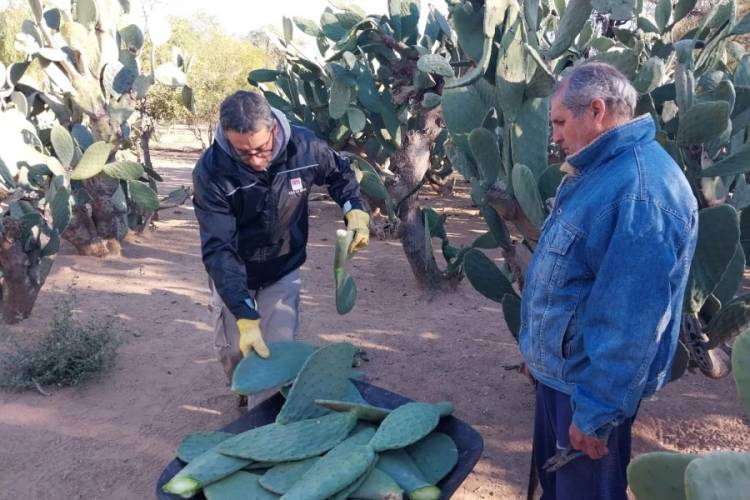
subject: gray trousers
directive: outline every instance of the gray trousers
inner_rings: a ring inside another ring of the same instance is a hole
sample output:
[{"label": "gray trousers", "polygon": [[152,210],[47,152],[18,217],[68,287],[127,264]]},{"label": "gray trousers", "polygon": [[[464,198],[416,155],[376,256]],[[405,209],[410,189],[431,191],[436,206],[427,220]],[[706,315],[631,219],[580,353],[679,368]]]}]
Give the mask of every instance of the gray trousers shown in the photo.
[{"label": "gray trousers", "polygon": [[[261,319],[261,329],[264,340],[267,344],[271,342],[293,340],[299,331],[300,283],[300,274],[298,268],[274,283],[253,293]],[[209,310],[211,311],[214,330],[214,349],[230,383],[235,368],[242,358],[239,348],[239,333],[234,316],[224,303],[210,280],[209,284],[212,294]],[[251,408],[274,393],[275,389],[248,397],[248,408]]]}]

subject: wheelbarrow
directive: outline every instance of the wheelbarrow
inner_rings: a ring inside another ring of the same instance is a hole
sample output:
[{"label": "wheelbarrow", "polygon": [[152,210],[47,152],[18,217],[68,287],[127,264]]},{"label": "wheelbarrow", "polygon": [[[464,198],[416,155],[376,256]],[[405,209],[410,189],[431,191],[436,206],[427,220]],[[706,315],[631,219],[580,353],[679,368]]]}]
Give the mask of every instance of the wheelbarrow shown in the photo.
[{"label": "wheelbarrow", "polygon": [[[442,493],[441,499],[449,499],[473,469],[480,457],[483,449],[483,441],[481,435],[464,421],[449,415],[441,420],[436,430],[450,436],[456,444],[459,454],[458,463],[450,473],[437,484]],[[285,401],[281,394],[277,393],[254,408],[235,421],[220,430],[233,433],[238,433],[274,422],[275,418]],[[387,390],[365,382],[352,380],[365,400],[372,405],[388,409],[393,409],[412,400]],[[181,500],[179,496],[162,492],[162,487],[187,464],[176,458],[168,464],[159,477],[156,487],[156,497],[161,500]],[[200,500],[205,500],[204,494],[200,493],[193,498]]]}]

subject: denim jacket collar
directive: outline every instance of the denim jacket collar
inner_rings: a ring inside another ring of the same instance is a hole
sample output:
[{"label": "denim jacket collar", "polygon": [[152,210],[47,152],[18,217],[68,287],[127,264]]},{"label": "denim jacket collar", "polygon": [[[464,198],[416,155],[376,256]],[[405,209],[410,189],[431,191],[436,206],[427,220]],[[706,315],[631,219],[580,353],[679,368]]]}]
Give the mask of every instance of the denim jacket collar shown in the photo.
[{"label": "denim jacket collar", "polygon": [[578,152],[567,158],[567,162],[574,166],[579,173],[584,173],[588,170],[601,164],[624,148],[629,147],[636,143],[654,138],[656,131],[652,116],[648,114],[644,114],[623,124],[606,131]]}]

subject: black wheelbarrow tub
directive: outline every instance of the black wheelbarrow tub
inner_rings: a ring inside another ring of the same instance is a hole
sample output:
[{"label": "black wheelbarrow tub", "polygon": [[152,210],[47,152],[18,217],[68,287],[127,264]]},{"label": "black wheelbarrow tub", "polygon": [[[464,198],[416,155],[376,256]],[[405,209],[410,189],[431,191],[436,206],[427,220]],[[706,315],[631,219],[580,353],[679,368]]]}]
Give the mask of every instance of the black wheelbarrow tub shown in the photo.
[{"label": "black wheelbarrow tub", "polygon": [[[436,485],[441,489],[443,499],[450,498],[473,469],[480,457],[483,449],[483,441],[481,435],[472,427],[460,419],[451,416],[442,418],[436,430],[450,436],[456,444],[459,454],[458,463],[450,473]],[[284,403],[284,399],[279,392],[220,430],[233,433],[239,433],[253,428],[272,423]],[[407,398],[382,388],[360,381],[353,381],[366,401],[375,406],[392,409],[411,401]],[[157,498],[161,500],[180,500],[181,497],[163,492],[161,487],[186,465],[176,458],[171,461],[160,475],[156,488]],[[204,494],[200,493],[193,498],[200,500],[205,500]]]}]

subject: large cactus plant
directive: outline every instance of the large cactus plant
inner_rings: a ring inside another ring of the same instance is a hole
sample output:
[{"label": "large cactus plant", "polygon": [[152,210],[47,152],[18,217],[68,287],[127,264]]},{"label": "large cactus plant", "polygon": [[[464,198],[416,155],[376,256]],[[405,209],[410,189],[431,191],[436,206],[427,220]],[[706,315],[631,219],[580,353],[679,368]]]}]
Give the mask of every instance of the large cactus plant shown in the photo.
[{"label": "large cactus plant", "polygon": [[[285,110],[292,119],[310,126],[336,146],[367,158],[369,163],[359,160],[363,190],[395,210],[413,235],[404,246],[418,277],[425,268],[440,276],[465,276],[482,294],[502,304],[510,329],[517,334],[519,310],[518,290],[523,288],[526,268],[562,176],[559,157],[549,147],[549,98],[556,80],[570,66],[592,59],[613,64],[631,79],[640,94],[637,113],[652,113],[658,125],[657,138],[683,168],[701,208],[701,233],[686,296],[682,336],[672,376],[679,377],[687,367],[697,367],[712,378],[728,374],[728,342],[750,326],[747,299],[735,298],[744,266],[740,221],[750,229],[750,215],[740,214],[750,202],[745,172],[750,169],[747,128],[750,123],[750,58],[732,38],[750,31],[748,17],[738,18],[735,0],[720,1],[695,29],[676,39],[676,26],[695,7],[695,1],[659,2],[653,19],[642,11],[642,2],[610,2],[605,0],[535,1],[501,0],[450,0],[448,22],[434,11],[419,45],[396,19],[412,11],[409,2],[391,2],[390,17],[364,16],[354,8],[326,9],[319,24],[304,19],[286,20],[282,41],[288,53],[286,69],[252,71],[249,82],[262,86],[273,105]],[[453,247],[446,236],[445,218],[430,210],[418,210],[403,201],[419,184],[419,176],[402,185],[403,171],[391,178],[395,166],[407,165],[420,138],[438,138],[433,148],[421,152],[449,165],[470,183],[472,196],[489,230],[469,246]],[[302,57],[292,39],[293,25],[316,38],[325,62]],[[432,255],[432,239],[439,238],[447,267],[439,269]],[[501,247],[507,263],[501,269],[481,250]],[[418,234],[423,240],[416,259],[413,251]]]},{"label": "large cactus plant", "polygon": [[3,139],[0,149],[0,290],[2,294],[2,314],[5,322],[14,323],[29,316],[39,292],[51,268],[59,248],[61,236],[71,219],[71,200],[69,179],[60,159],[41,139],[37,126],[26,118],[28,104],[24,95],[12,88],[18,67],[7,68],[0,63],[0,135]]},{"label": "large cactus plant", "polygon": [[[46,82],[34,82],[29,78],[18,81],[17,88],[25,97],[31,115],[50,110],[60,126],[55,134],[49,134],[49,141],[66,169],[72,170],[73,218],[62,236],[74,245],[81,254],[101,256],[119,250],[119,245],[129,228],[129,214],[158,209],[155,181],[160,178],[148,164],[145,169],[127,150],[131,145],[131,120],[139,102],[144,99],[149,88],[157,80],[174,87],[182,87],[186,84],[183,70],[170,62],[156,67],[148,74],[143,73],[140,57],[144,42],[144,33],[128,15],[129,3],[110,0],[78,0],[68,9],[61,6],[45,8],[40,0],[30,0],[33,18],[26,21],[17,37],[17,48],[27,55],[26,61],[14,66],[18,77],[33,59],[38,60],[47,78]],[[130,223],[137,222],[137,217],[130,216]]]},{"label": "large cactus plant", "polygon": [[[451,2],[451,16],[462,49],[477,65],[465,75],[447,82],[442,94],[442,110],[452,137],[447,148],[454,167],[471,183],[473,196],[508,259],[516,285],[522,289],[526,258],[519,258],[519,250],[532,247],[562,174],[557,165],[549,166],[546,145],[548,140],[547,103],[554,81],[568,67],[591,59],[611,63],[629,77],[640,94],[637,113],[652,113],[658,125],[657,137],[685,172],[701,208],[699,241],[686,295],[681,341],[672,376],[677,378],[689,367],[697,367],[713,378],[729,373],[727,342],[750,326],[747,297],[735,297],[745,264],[740,225],[741,211],[750,204],[745,174],[750,168],[748,129],[750,117],[750,57],[731,38],[749,32],[748,17],[738,19],[734,0],[719,2],[695,29],[676,40],[674,26],[693,9],[695,1],[659,2],[654,20],[644,15],[635,3],[577,0],[567,2],[559,20],[551,2],[488,1],[484,2]],[[483,294],[503,304],[510,328],[517,332],[518,302],[514,295],[499,292],[507,287],[505,280],[480,280],[491,268],[487,260],[474,280],[470,266],[464,265],[467,276]],[[508,239],[498,219],[513,223],[516,238]]]},{"label": "large cactus plant", "polygon": [[[444,160],[443,143],[446,137],[435,101],[443,82],[431,75],[432,68],[439,68],[443,73],[452,71],[444,55],[456,48],[447,21],[437,10],[431,9],[424,31],[420,33],[417,26],[420,13],[420,2],[412,0],[394,0],[389,2],[389,14],[384,16],[366,15],[357,7],[344,2],[331,2],[332,7],[326,8],[318,22],[302,18],[284,19],[279,41],[287,56],[282,69],[263,69],[250,72],[248,81],[263,90],[271,105],[285,112],[292,122],[304,124],[329,141],[336,148],[351,156],[363,189],[371,208],[380,208],[387,214],[390,225],[395,226],[415,275],[422,286],[431,290],[454,286],[460,275],[439,269],[431,250],[425,247],[425,216],[414,199],[415,192],[434,175],[446,173],[448,162]],[[314,37],[320,54],[310,58],[298,47],[299,37]],[[295,33],[295,25],[303,34]]]}]

